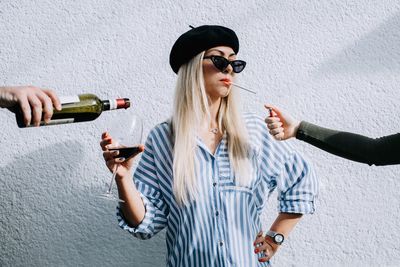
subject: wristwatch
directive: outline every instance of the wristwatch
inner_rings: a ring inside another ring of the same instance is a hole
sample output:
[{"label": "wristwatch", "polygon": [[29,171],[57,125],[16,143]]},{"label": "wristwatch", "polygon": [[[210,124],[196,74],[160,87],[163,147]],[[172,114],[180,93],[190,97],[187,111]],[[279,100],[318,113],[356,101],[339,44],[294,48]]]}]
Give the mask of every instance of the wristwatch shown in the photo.
[{"label": "wristwatch", "polygon": [[280,245],[283,243],[284,239],[284,235],[270,230],[266,232],[266,236],[272,237],[271,238],[272,240],[275,244]]}]

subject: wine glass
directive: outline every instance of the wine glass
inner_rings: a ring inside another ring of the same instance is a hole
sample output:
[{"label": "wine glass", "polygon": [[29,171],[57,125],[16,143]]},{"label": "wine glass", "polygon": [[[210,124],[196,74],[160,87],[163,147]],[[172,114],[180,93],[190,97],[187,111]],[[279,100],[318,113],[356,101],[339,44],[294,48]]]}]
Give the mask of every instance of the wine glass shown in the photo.
[{"label": "wine glass", "polygon": [[[113,141],[109,146],[108,150],[113,151],[118,150],[119,154],[114,158],[124,158],[124,161],[129,160],[133,156],[137,154],[142,151],[141,145],[143,140],[143,122],[141,118],[130,109],[126,109],[119,112],[117,117],[113,118],[113,119],[108,128],[107,131],[111,136]],[[114,168],[112,176],[110,181],[105,192],[100,194],[99,197],[104,199],[122,202],[124,201],[115,196],[112,191],[117,171],[121,163],[117,163]]]}]

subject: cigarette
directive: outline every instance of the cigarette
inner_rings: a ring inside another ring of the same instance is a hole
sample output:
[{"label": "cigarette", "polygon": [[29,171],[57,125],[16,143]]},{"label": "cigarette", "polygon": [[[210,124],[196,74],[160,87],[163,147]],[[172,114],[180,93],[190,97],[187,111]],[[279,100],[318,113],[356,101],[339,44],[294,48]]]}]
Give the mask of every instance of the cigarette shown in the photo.
[{"label": "cigarette", "polygon": [[251,93],[256,94],[256,92],[244,87],[239,85],[232,82],[230,84],[237,87],[242,89]]}]

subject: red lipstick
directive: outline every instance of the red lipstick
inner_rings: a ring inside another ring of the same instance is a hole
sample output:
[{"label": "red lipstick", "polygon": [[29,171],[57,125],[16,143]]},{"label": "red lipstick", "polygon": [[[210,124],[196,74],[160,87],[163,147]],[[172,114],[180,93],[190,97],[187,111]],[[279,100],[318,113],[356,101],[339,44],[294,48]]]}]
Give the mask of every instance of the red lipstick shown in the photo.
[{"label": "red lipstick", "polygon": [[231,84],[231,80],[227,78],[222,79],[220,81],[224,82],[226,84],[230,85]]}]

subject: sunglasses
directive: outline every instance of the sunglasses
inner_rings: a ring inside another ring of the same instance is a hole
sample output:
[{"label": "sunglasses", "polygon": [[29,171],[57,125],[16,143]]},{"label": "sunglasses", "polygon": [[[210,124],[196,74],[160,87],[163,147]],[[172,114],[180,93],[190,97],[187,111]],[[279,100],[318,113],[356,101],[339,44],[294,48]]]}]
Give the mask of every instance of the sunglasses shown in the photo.
[{"label": "sunglasses", "polygon": [[222,72],[224,72],[228,66],[229,65],[231,65],[234,73],[238,73],[242,72],[246,65],[246,62],[242,60],[235,60],[231,61],[221,56],[207,56],[202,59],[211,59],[211,60],[216,68]]}]

